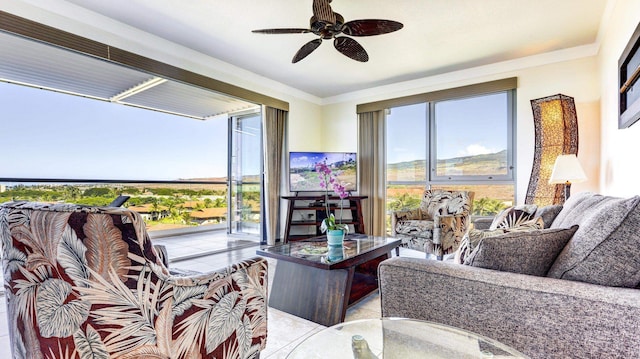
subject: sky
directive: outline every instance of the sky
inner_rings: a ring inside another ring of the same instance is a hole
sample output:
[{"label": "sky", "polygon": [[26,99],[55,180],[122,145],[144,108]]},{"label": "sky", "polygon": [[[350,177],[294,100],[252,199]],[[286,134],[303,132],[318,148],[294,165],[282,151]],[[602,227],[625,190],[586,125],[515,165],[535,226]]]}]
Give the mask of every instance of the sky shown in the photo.
[{"label": "sky", "polygon": [[[507,138],[506,134],[507,114],[506,105],[507,97],[504,92],[499,94],[438,102],[435,109],[436,113],[437,149],[439,159],[443,159],[498,152],[507,148]],[[387,163],[395,163],[425,159],[428,135],[426,119],[427,107],[425,103],[392,108],[387,118]]]},{"label": "sky", "polygon": [[0,82],[0,142],[3,146],[3,154],[0,158],[0,177],[37,178],[146,180],[170,180],[213,177],[227,177],[227,117],[218,117],[204,121],[64,94],[17,85]]},{"label": "sky", "polygon": [[[227,116],[221,116],[204,121],[17,85],[0,82],[0,141],[3,145],[4,155],[0,157],[0,178],[40,178],[138,180],[171,180],[227,176]],[[439,159],[498,152],[507,148],[505,132],[495,132],[506,129],[506,94],[501,94],[440,102],[436,106]],[[393,108],[387,119],[388,142],[387,161],[391,163],[425,159],[428,135],[426,125],[426,103]],[[260,152],[259,136],[246,137],[242,147],[245,153]],[[259,156],[251,160],[246,160],[242,163],[244,175],[259,174]],[[248,129],[260,124],[247,123]]]}]

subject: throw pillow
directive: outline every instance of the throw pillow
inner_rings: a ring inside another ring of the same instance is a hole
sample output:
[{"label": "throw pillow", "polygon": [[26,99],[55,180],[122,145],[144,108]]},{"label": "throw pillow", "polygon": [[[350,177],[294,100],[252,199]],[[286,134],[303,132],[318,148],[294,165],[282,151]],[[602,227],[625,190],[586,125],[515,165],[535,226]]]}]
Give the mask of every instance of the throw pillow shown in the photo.
[{"label": "throw pillow", "polygon": [[519,226],[520,222],[528,221],[534,218],[537,209],[537,205],[525,205],[521,206],[510,207],[500,212],[494,219],[489,229],[494,230],[500,228],[511,228]]},{"label": "throw pillow", "polygon": [[559,254],[579,227],[577,225],[567,229],[542,229],[531,231],[520,231],[507,233],[496,236],[484,238],[478,243],[477,247],[465,261],[465,264],[477,267],[537,276],[545,276]]},{"label": "throw pillow", "polygon": [[536,217],[541,217],[545,224],[544,228],[549,228],[557,216],[564,207],[561,205],[549,205],[542,207],[538,208],[535,214]]},{"label": "throw pillow", "polygon": [[486,230],[479,230],[471,229],[464,235],[460,243],[460,245],[456,251],[454,257],[454,262],[459,264],[463,264],[468,257],[473,251],[476,247],[480,240],[484,238],[498,235],[506,233],[504,229]]},{"label": "throw pillow", "polygon": [[478,230],[472,229],[465,234],[462,239],[459,247],[455,254],[454,259],[456,263],[463,264],[465,260],[473,251],[477,246],[481,239],[489,237],[493,237],[502,234],[511,232],[530,231],[544,228],[544,223],[542,218],[538,217],[528,221],[520,222],[516,227],[508,228],[500,228],[492,230]]}]

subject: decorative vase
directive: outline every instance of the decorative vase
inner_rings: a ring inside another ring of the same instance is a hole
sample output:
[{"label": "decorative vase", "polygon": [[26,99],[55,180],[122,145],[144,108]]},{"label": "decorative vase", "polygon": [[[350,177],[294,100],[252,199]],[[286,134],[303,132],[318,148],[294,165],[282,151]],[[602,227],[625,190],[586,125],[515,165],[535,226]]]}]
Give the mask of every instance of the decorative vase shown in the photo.
[{"label": "decorative vase", "polygon": [[331,262],[336,262],[341,260],[344,259],[343,246],[336,246],[330,245],[329,247],[328,245],[327,259]]},{"label": "decorative vase", "polygon": [[343,244],[345,234],[344,230],[327,230],[327,242],[329,246],[342,246]]}]

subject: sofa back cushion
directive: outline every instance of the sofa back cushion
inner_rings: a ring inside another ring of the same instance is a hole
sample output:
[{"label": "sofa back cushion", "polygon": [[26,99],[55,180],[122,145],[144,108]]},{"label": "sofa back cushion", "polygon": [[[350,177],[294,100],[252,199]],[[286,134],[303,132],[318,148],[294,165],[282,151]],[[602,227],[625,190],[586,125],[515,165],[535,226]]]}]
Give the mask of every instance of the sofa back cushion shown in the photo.
[{"label": "sofa back cushion", "polygon": [[565,228],[576,224],[580,227],[559,255],[546,276],[555,278],[579,281],[609,286],[636,287],[640,282],[640,209],[638,205],[640,201],[640,197],[622,198],[610,197],[592,193],[581,193],[569,199],[552,224],[551,228]]}]

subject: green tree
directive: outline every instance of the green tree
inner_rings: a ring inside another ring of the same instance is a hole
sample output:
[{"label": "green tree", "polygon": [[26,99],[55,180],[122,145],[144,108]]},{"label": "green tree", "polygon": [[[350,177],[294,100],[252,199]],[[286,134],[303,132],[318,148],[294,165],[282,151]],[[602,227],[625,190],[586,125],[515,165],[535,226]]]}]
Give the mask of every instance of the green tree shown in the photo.
[{"label": "green tree", "polygon": [[63,199],[67,200],[68,201],[75,202],[81,196],[82,192],[78,187],[71,185],[67,185],[63,186]]},{"label": "green tree", "polygon": [[113,193],[112,189],[105,187],[93,187],[84,191],[83,194],[86,197],[115,197]]},{"label": "green tree", "polygon": [[502,201],[495,199],[488,198],[484,197],[474,201],[473,204],[473,214],[483,216],[494,215],[496,214],[506,207],[506,206]]},{"label": "green tree", "polygon": [[416,195],[412,195],[408,193],[405,193],[400,196],[390,201],[387,206],[387,209],[391,211],[397,211],[402,210],[413,209],[418,208],[421,202],[420,196]]}]

